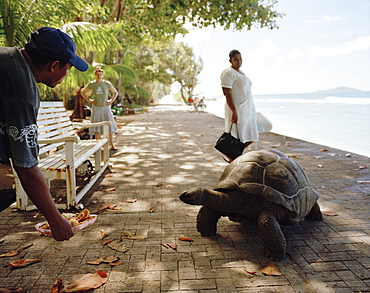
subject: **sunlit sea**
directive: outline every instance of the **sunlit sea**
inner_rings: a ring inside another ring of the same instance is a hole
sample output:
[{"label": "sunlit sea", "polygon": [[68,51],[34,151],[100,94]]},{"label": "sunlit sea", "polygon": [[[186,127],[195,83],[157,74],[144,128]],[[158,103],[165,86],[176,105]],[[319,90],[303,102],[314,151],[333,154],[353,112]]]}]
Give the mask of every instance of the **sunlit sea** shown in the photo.
[{"label": "sunlit sea", "polygon": [[[269,119],[273,125],[272,132],[339,149],[352,153],[363,155],[370,157],[370,93],[350,94],[337,94],[334,96],[330,96],[320,93],[314,93],[312,94],[295,94],[263,95],[255,95],[254,98],[257,112],[261,113]],[[205,97],[208,112],[220,117],[224,118],[224,105],[225,99],[223,96]]]}]

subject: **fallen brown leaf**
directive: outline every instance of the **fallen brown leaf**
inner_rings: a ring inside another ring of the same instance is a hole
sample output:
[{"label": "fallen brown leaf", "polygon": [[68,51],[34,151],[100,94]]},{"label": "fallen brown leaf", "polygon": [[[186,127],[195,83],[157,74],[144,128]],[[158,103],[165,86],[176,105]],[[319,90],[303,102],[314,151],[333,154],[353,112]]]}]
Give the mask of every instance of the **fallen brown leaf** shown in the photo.
[{"label": "fallen brown leaf", "polygon": [[8,253],[2,254],[1,253],[0,258],[7,257],[9,257],[17,255],[19,252],[20,251],[13,251]]},{"label": "fallen brown leaf", "polygon": [[117,207],[117,204],[106,202],[102,203],[102,204],[99,210],[100,211],[106,209],[113,209]]},{"label": "fallen brown leaf", "polygon": [[102,244],[103,246],[107,244],[112,242],[113,241],[115,240],[113,239],[108,239],[102,242]]},{"label": "fallen brown leaf", "polygon": [[101,239],[103,239],[109,235],[106,231],[102,230],[100,230],[100,235]]},{"label": "fallen brown leaf", "polygon": [[93,289],[95,289],[101,286],[107,282],[108,278],[107,274],[103,271],[99,270],[94,274],[86,274],[82,276],[82,277],[71,283],[71,285],[66,288],[65,292],[67,293],[74,292],[87,291]]},{"label": "fallen brown leaf", "polygon": [[106,257],[103,257],[93,261],[85,262],[88,264],[95,265],[99,265],[101,263],[108,263],[110,264],[115,262],[119,260],[119,257],[115,256],[110,256]]},{"label": "fallen brown leaf", "polygon": [[262,272],[264,275],[275,276],[280,276],[282,275],[279,269],[273,264],[275,263],[269,262],[266,267],[265,266],[262,270]]},{"label": "fallen brown leaf", "polygon": [[182,241],[184,241],[193,242],[194,240],[183,235],[178,238],[178,239]]},{"label": "fallen brown leaf", "polygon": [[65,291],[64,292],[64,287],[62,279],[58,278],[57,277],[53,284],[51,289],[51,293],[64,293]]},{"label": "fallen brown leaf", "polygon": [[338,213],[334,211],[322,211],[322,214],[329,216],[334,216],[338,215]]},{"label": "fallen brown leaf", "polygon": [[136,240],[144,240],[147,238],[144,236],[137,235],[127,231],[123,231],[123,237],[127,239]]},{"label": "fallen brown leaf", "polygon": [[155,210],[155,208],[150,208],[149,211],[149,213],[153,213]]},{"label": "fallen brown leaf", "polygon": [[22,259],[18,260],[15,261],[11,262],[10,262],[7,264],[9,268],[13,269],[22,268],[32,264],[37,263],[41,261],[41,259]]},{"label": "fallen brown leaf", "polygon": [[137,202],[137,199],[131,198],[129,198],[125,201],[129,203],[133,203]]},{"label": "fallen brown leaf", "polygon": [[319,151],[323,152],[328,151],[328,149],[326,148],[324,148]]},{"label": "fallen brown leaf", "polygon": [[107,192],[113,191],[117,190],[115,189],[117,188],[110,188],[103,190]]},{"label": "fallen brown leaf", "polygon": [[106,245],[109,247],[110,247],[110,248],[124,253],[124,252],[128,251],[128,250],[124,242],[120,239],[121,240],[114,240]]},{"label": "fallen brown leaf", "polygon": [[2,291],[2,292],[17,293],[21,293],[23,292],[22,288],[16,287],[9,287],[5,288],[1,288],[1,289],[9,290],[7,291]]},{"label": "fallen brown leaf", "polygon": [[168,249],[178,250],[177,249],[177,245],[175,244],[164,243],[160,243],[161,245]]},{"label": "fallen brown leaf", "polygon": [[256,273],[256,271],[252,271],[245,269],[243,270],[250,274],[255,275]]},{"label": "fallen brown leaf", "polygon": [[358,167],[360,168],[358,169],[367,169],[367,166],[362,165]]},{"label": "fallen brown leaf", "polygon": [[15,255],[19,254],[19,252],[28,248],[32,246],[34,244],[29,244],[31,245],[28,245],[16,251],[14,251],[3,254],[0,255],[0,258],[7,257],[15,256]]}]

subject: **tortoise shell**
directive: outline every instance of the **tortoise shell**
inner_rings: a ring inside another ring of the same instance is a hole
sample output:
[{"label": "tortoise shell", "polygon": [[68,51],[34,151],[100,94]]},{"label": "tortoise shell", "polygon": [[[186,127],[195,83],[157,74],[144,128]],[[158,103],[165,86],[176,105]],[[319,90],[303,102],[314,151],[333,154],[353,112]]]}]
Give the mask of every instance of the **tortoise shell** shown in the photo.
[{"label": "tortoise shell", "polygon": [[291,219],[301,219],[308,215],[319,196],[315,190],[311,187],[308,177],[302,168],[298,163],[281,152],[273,149],[261,149],[263,150],[251,151],[246,153],[236,159],[225,168],[215,189],[226,192],[234,190],[241,191],[246,197],[249,194],[260,196],[272,202],[283,206],[289,210]]}]

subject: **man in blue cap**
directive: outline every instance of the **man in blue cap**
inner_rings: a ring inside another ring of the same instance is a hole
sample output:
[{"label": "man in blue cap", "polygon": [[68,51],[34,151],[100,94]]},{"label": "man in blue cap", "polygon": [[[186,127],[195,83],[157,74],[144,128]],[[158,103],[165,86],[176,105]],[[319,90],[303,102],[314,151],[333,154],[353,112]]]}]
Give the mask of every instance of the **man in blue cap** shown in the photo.
[{"label": "man in blue cap", "polygon": [[23,49],[12,47],[0,47],[0,54],[0,162],[9,162],[10,158],[21,181],[23,187],[29,197],[49,222],[54,239],[60,241],[67,240],[74,235],[69,222],[62,217],[55,205],[43,175],[38,166],[37,126],[36,122],[40,100],[38,89],[36,83],[42,83],[50,87],[54,87],[62,81],[72,66],[81,71],[87,71],[88,64],[76,54],[76,46],[70,37],[58,29],[48,27],[44,27],[34,31]]}]

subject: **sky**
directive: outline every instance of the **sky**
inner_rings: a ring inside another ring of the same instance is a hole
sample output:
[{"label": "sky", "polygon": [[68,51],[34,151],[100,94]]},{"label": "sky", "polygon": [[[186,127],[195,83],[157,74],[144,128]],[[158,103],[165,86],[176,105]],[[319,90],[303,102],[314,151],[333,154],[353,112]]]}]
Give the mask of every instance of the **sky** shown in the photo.
[{"label": "sky", "polygon": [[217,96],[222,95],[220,84],[220,75],[223,69],[230,66],[228,54],[234,48],[241,52],[243,60],[242,70],[253,82],[252,90],[253,94],[267,94],[306,93],[340,87],[348,87],[366,91],[370,91],[370,0],[280,0],[275,8],[278,12],[286,14],[283,18],[276,19],[280,29],[254,28],[240,32],[229,30],[225,31],[221,28],[209,28],[191,30],[185,37],[177,37],[176,41],[181,41],[193,48],[195,55],[201,57],[204,62],[204,67],[199,77],[200,83],[195,89],[194,94],[206,96]]}]

